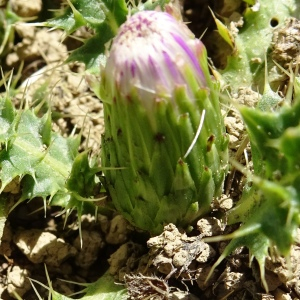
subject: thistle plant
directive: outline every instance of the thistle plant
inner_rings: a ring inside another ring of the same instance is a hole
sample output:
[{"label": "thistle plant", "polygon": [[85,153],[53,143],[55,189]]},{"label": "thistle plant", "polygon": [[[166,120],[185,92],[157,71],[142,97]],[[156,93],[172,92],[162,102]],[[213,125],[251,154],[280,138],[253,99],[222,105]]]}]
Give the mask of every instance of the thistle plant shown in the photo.
[{"label": "thistle plant", "polygon": [[[155,234],[161,233],[164,224],[173,223],[185,229],[202,215],[209,211],[212,199],[220,195],[227,170],[227,138],[220,109],[220,83],[210,75],[205,47],[189,30],[186,25],[167,13],[147,10],[164,10],[168,0],[148,1],[131,6],[123,0],[118,1],[102,0],[74,0],[62,15],[43,24],[49,26],[64,29],[68,35],[83,26],[89,27],[95,34],[71,54],[68,60],[85,62],[88,73],[101,76],[99,93],[104,106],[105,132],[103,136],[101,152],[101,168],[89,159],[88,152],[78,153],[79,137],[63,138],[58,134],[51,131],[51,111],[38,118],[38,108],[25,107],[18,111],[13,107],[8,94],[0,100],[0,167],[1,193],[13,180],[19,180],[24,186],[20,202],[35,197],[41,197],[50,204],[62,206],[68,214],[76,207],[79,217],[84,211],[94,208],[90,201],[100,184],[96,174],[100,169],[104,174],[104,183],[116,209],[137,227]],[[299,187],[299,159],[300,79],[289,70],[290,83],[286,97],[281,97],[271,89],[281,77],[272,56],[272,38],[275,28],[282,25],[285,19],[299,12],[299,5],[296,0],[286,1],[262,1],[245,0],[242,26],[233,35],[218,21],[218,29],[233,50],[224,70],[214,71],[228,87],[227,93],[236,92],[240,88],[250,87],[261,94],[261,99],[256,108],[238,107],[246,125],[251,147],[254,173],[246,172],[248,183],[239,202],[227,215],[228,224],[241,223],[241,228],[227,236],[206,238],[211,241],[232,239],[216,263],[215,267],[237,247],[247,246],[260,265],[264,286],[268,289],[264,276],[264,261],[271,247],[286,256],[296,238],[295,233],[300,224]],[[109,285],[111,290],[124,294],[123,290],[114,285],[110,277],[106,275],[86,291],[87,296],[98,297],[107,293],[103,290],[95,291],[93,287]],[[0,219],[0,224],[6,217],[8,212],[3,210]],[[2,204],[7,199],[2,192],[1,196]],[[61,295],[53,294],[59,300]],[[109,53],[108,59],[105,54],[107,49]]]},{"label": "thistle plant", "polygon": [[105,132],[102,142],[102,165],[108,191],[116,208],[133,224],[139,228],[155,233],[161,233],[164,224],[171,222],[186,228],[194,220],[209,210],[212,198],[220,195],[227,168],[227,140],[220,108],[218,83],[210,77],[205,47],[188,29],[185,25],[164,12],[144,11],[131,16],[121,27],[112,44],[107,62],[101,77],[101,98],[104,104]]}]

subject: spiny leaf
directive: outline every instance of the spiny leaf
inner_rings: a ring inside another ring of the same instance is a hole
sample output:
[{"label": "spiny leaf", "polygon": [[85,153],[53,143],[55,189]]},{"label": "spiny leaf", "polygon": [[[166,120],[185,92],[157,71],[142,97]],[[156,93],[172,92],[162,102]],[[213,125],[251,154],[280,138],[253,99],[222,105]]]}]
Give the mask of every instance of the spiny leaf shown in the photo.
[{"label": "spiny leaf", "polygon": [[85,41],[85,44],[81,47],[73,51],[68,58],[67,62],[75,61],[79,61],[84,63],[89,73],[97,75],[100,71],[100,66],[104,66],[106,61],[105,48],[105,44],[114,36],[109,26],[105,23],[101,26],[102,30],[102,34],[97,34],[91,38]]},{"label": "spiny leaf", "polygon": [[[228,224],[242,222],[242,226],[229,237],[233,239],[229,244],[214,267],[237,246],[246,245],[258,261],[261,272],[262,280],[267,291],[266,282],[264,278],[264,261],[268,253],[268,249],[275,245],[278,252],[285,256],[289,255],[291,247],[295,241],[295,233],[300,224],[300,193],[299,186],[300,178],[298,150],[300,146],[300,128],[299,121],[300,117],[299,82],[295,79],[294,86],[294,101],[293,106],[289,100],[281,107],[276,107],[279,99],[278,95],[267,90],[262,103],[255,109],[241,106],[240,111],[245,122],[251,143],[254,172],[248,179],[251,183],[250,191],[243,192],[242,197],[233,209],[228,212]],[[219,239],[213,238],[213,242]]]},{"label": "spiny leaf", "polygon": [[230,32],[226,26],[219,20],[216,18],[212,10],[209,8],[216,24],[218,32],[225,41],[229,44],[232,49],[234,49],[234,41],[232,36]]},{"label": "spiny leaf", "polygon": [[170,0],[156,0],[152,1],[154,0],[149,0],[143,3],[141,2],[143,1],[139,1],[139,4],[131,9],[132,14],[137,13],[135,12],[146,10],[154,10],[158,8],[158,7],[163,11],[166,4],[170,3]]},{"label": "spiny leaf", "polygon": [[89,160],[88,151],[78,154],[75,158],[67,180],[66,179],[65,185],[66,189],[62,190],[53,197],[51,201],[51,205],[57,205],[70,209],[76,208],[79,216],[83,213],[84,209],[89,210],[91,209],[94,210],[94,207],[92,203],[95,190],[99,185],[99,181],[95,175],[95,174],[99,172],[99,168],[95,167]]},{"label": "spiny leaf", "polygon": [[[1,110],[0,119],[0,124],[6,124],[2,128],[3,131],[0,138],[2,146],[0,153],[0,165],[1,169],[0,178],[2,185],[0,191],[2,191],[8,183],[18,176],[26,181],[26,185],[24,186],[22,198],[30,199],[34,197],[40,196],[44,198],[49,195],[53,196],[57,191],[64,188],[64,181],[68,177],[74,157],[77,153],[77,149],[80,141],[78,137],[71,137],[66,139],[55,133],[51,134],[51,128],[49,125],[49,113],[40,118],[36,117],[33,111],[28,109],[23,111],[14,112],[9,99],[3,99],[0,103]],[[12,118],[14,113],[14,120]]]},{"label": "spiny leaf", "polygon": [[[271,21],[275,18],[279,26],[284,23],[285,19],[293,15],[297,15],[299,9],[299,5],[296,0],[286,1],[269,0],[271,1],[259,1],[259,8],[254,10],[250,7],[247,8],[244,13],[243,18],[244,23],[235,39],[236,51],[228,58],[228,62],[226,68],[220,72],[232,91],[233,89],[234,91],[243,86],[247,87],[252,86],[257,90],[257,85],[261,93],[264,88],[265,80],[263,71],[265,62],[266,54],[271,45],[272,38],[275,27],[271,27]],[[269,70],[273,65],[272,61],[267,55]]]},{"label": "spiny leaf", "polygon": [[111,24],[111,26],[115,28],[115,25],[119,25],[123,22],[125,17],[127,13],[127,8],[124,0],[117,1],[103,0],[74,0],[68,3],[71,5],[65,11],[62,15],[48,21],[43,24],[50,27],[63,29],[67,34],[71,34],[77,29],[81,27],[86,25],[96,30],[100,27],[102,23],[106,21]]},{"label": "spiny leaf", "polygon": [[106,58],[105,55],[105,44],[114,37],[120,25],[126,20],[126,16],[128,12],[126,4],[124,0],[117,1],[103,0],[75,0],[69,3],[70,5],[61,16],[55,18],[44,23],[45,26],[63,29],[68,35],[72,34],[74,31],[83,26],[91,27],[94,30],[95,34],[92,38],[88,39],[84,42],[84,45],[72,52],[67,61],[79,61],[84,63],[88,72],[97,75],[100,71],[100,65],[105,65]]},{"label": "spiny leaf", "polygon": [[36,197],[42,197],[45,201],[50,197],[50,204],[60,205],[70,210],[77,209],[80,217],[87,207],[90,212],[95,210],[92,200],[89,204],[86,200],[92,199],[96,189],[100,184],[95,175],[99,170],[90,165],[88,156],[88,152],[78,153],[78,149],[80,142],[80,136],[72,136],[65,138],[51,130],[51,115],[50,111],[41,117],[37,117],[34,108],[16,111],[8,97],[0,99],[0,122],[1,126],[0,137],[0,179],[1,183],[0,194],[4,190],[7,185],[16,178],[20,178],[22,189],[22,195],[19,202]]},{"label": "spiny leaf", "polygon": [[[110,274],[106,273],[95,282],[87,285],[87,286],[84,290],[85,295],[79,299],[84,300],[123,300],[127,299],[127,293],[125,288],[121,285],[116,285],[113,278]],[[52,300],[72,300],[72,298],[67,297],[60,294],[54,291],[52,293]]]}]

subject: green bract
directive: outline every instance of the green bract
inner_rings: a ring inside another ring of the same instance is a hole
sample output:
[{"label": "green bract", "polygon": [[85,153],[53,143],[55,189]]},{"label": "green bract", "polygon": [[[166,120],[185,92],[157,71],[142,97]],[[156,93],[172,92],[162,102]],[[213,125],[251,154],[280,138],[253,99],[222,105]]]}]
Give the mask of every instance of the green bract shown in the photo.
[{"label": "green bract", "polygon": [[122,25],[112,45],[106,66],[102,73],[101,96],[104,103],[105,125],[106,129],[103,137],[102,154],[102,164],[106,179],[106,184],[115,206],[128,220],[138,227],[158,234],[166,223],[172,222],[179,226],[187,226],[195,219],[209,210],[212,199],[220,194],[227,168],[227,140],[220,108],[218,83],[212,80],[208,70],[206,51],[204,45],[197,39],[193,35],[183,23],[179,22],[166,12],[144,11],[135,14]]}]

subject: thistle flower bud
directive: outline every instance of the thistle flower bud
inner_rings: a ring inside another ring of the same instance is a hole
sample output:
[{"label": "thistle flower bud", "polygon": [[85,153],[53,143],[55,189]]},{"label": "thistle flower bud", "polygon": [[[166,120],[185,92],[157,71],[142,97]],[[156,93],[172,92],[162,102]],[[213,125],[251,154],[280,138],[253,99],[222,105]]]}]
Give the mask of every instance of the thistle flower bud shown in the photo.
[{"label": "thistle flower bud", "polygon": [[[184,23],[179,22],[167,13],[151,11],[145,11],[136,14],[129,19],[120,29],[119,33],[115,39],[112,46],[105,70],[105,74],[108,84],[106,88],[110,90],[110,94],[114,96],[116,89],[124,97],[129,95],[133,87],[136,89],[141,100],[146,107],[151,106],[158,96],[167,97],[172,97],[176,87],[184,85],[187,89],[188,94],[193,99],[193,92],[191,89],[193,86],[206,87],[206,80],[203,71],[199,64],[198,57],[205,51],[204,46],[199,39],[194,39],[194,36]],[[194,75],[190,78],[191,73]]]},{"label": "thistle flower bud", "polygon": [[218,85],[212,81],[209,74],[205,47],[189,30],[184,23],[178,21],[166,12],[144,11],[131,16],[122,26],[112,45],[106,66],[102,73],[101,94],[104,103],[105,131],[103,139],[102,162],[109,192],[116,208],[137,227],[159,234],[165,223],[172,222],[180,226],[186,226],[194,219],[208,210],[213,197],[220,193],[226,170],[227,160],[227,139],[219,106]]}]

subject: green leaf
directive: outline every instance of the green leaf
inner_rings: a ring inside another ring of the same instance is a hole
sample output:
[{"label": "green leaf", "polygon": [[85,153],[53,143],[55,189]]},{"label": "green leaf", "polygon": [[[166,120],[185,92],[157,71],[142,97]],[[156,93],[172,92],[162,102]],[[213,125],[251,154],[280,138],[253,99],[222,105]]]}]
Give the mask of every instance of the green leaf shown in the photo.
[{"label": "green leaf", "polygon": [[164,11],[165,5],[171,2],[169,1],[171,0],[159,0],[153,1],[154,0],[149,0],[143,3],[140,0],[139,3],[137,6],[138,7],[133,7],[131,10],[132,14],[133,14],[139,11],[150,10],[154,10],[158,8],[158,7],[163,11]]},{"label": "green leaf", "polygon": [[120,26],[125,21],[128,12],[126,4],[124,0],[117,1],[105,0],[75,0],[69,3],[70,7],[68,7],[62,15],[46,22],[44,25],[47,26],[62,29],[69,35],[82,26],[87,26],[93,29],[95,33],[92,38],[86,40],[83,46],[73,51],[67,60],[67,62],[74,61],[79,61],[84,63],[88,72],[92,74],[99,75],[101,66],[105,65],[106,60],[105,49],[106,51],[105,45],[114,37]]},{"label": "green leaf", "polygon": [[59,134],[52,131],[51,113],[49,111],[41,117],[36,117],[35,108],[16,111],[9,98],[0,98],[0,105],[0,183],[1,181],[0,195],[7,185],[16,178],[20,178],[22,189],[22,195],[19,202],[36,197],[41,197],[46,201],[49,197],[51,205],[59,205],[69,210],[77,209],[79,218],[85,210],[94,212],[95,210],[92,199],[98,188],[100,189],[100,183],[95,174],[100,170],[94,167],[96,161],[91,163],[87,152],[78,153],[78,149],[80,142],[80,136],[63,137]]},{"label": "green leaf", "polygon": [[64,189],[65,181],[68,176],[71,169],[74,156],[77,155],[77,150],[80,141],[79,137],[71,137],[66,139],[55,133],[51,133],[51,128],[49,125],[50,112],[40,118],[35,115],[33,111],[28,109],[15,113],[14,119],[12,119],[14,111],[8,99],[3,99],[0,103],[1,110],[0,117],[0,124],[4,124],[0,137],[0,142],[2,146],[0,153],[0,165],[1,169],[0,178],[2,185],[0,192],[2,192],[6,185],[12,181],[17,176],[24,179],[23,199],[31,199],[38,196],[44,198],[49,195],[52,196],[59,190]]},{"label": "green leaf", "polygon": [[234,45],[233,38],[230,32],[227,28],[221,21],[216,18],[212,10],[209,8],[212,15],[216,24],[218,32],[221,36],[226,42],[228,44],[229,44],[232,49],[234,49]]},{"label": "green leaf", "polygon": [[12,44],[13,44],[14,38],[14,26],[17,22],[21,21],[21,17],[17,16],[11,9],[9,4],[8,6],[5,10],[1,9],[0,12],[0,56],[4,56],[7,52]]},{"label": "green leaf", "polygon": [[81,27],[86,25],[94,29],[99,33],[99,30],[103,22],[107,22],[114,31],[123,23],[126,17],[127,13],[127,9],[126,4],[124,0],[115,1],[105,0],[74,0],[69,3],[70,7],[68,7],[62,15],[48,21],[43,24],[46,26],[63,29],[67,34],[71,34],[77,29]]},{"label": "green leaf", "polygon": [[8,211],[9,196],[8,198],[7,195],[2,195],[4,194],[0,195],[0,241],[2,238],[4,229],[6,220],[9,212]]},{"label": "green leaf", "polygon": [[66,189],[64,194],[63,190],[57,195],[54,196],[51,202],[52,205],[58,205],[69,208],[77,207],[80,213],[83,205],[82,201],[87,201],[86,205],[89,206],[90,204],[88,200],[92,201],[94,199],[90,198],[94,195],[96,189],[99,185],[99,181],[95,174],[99,172],[99,167],[94,167],[93,163],[89,161],[88,151],[80,153],[74,158],[71,170],[70,170],[68,178],[66,180],[65,185]]},{"label": "green leaf", "polygon": [[[248,87],[252,86],[256,91],[259,88],[260,93],[264,89],[265,81],[264,73],[265,59],[267,57],[269,71],[273,66],[273,62],[271,57],[268,57],[268,50],[270,49],[274,30],[285,22],[286,18],[290,17],[294,15],[297,16],[299,8],[299,4],[295,0],[285,1],[269,0],[271,1],[259,1],[259,5],[258,9],[254,10],[249,6],[245,11],[243,17],[244,24],[243,24],[242,28],[238,28],[239,32],[235,39],[235,50],[229,58],[226,68],[221,71],[223,77],[232,90],[236,91],[241,87]],[[275,18],[279,25],[276,28],[271,26],[271,21]]]},{"label": "green leaf", "polygon": [[[123,300],[128,299],[126,289],[122,285],[114,283],[114,278],[110,274],[106,273],[95,282],[91,284],[88,284],[84,291],[85,295],[79,299],[84,300]],[[72,300],[72,298],[67,297],[60,294],[54,291],[52,293],[53,300]]]},{"label": "green leaf", "polygon": [[83,46],[73,51],[69,57],[68,56],[67,62],[75,61],[79,61],[84,63],[88,72],[92,74],[98,75],[100,71],[100,66],[104,66],[106,62],[105,47],[105,43],[109,41],[113,36],[112,32],[107,24],[104,24],[101,26],[103,30],[103,34],[97,34],[91,38],[87,40]]},{"label": "green leaf", "polygon": [[83,197],[88,197],[93,194],[93,192],[97,183],[95,180],[95,174],[99,171],[98,168],[93,169],[90,167],[90,163],[88,157],[88,151],[86,151],[81,153],[75,158],[71,172],[71,173],[66,183],[66,187],[67,187],[69,191],[73,191],[80,194]]},{"label": "green leaf", "polygon": [[254,4],[258,1],[256,0],[243,0],[244,2],[250,5],[256,5]]},{"label": "green leaf", "polygon": [[[242,223],[241,227],[229,237],[233,239],[222,254],[223,258],[227,255],[237,246],[246,245],[259,262],[263,283],[267,289],[266,282],[264,278],[264,261],[268,253],[268,249],[274,246],[281,255],[288,256],[296,237],[295,233],[300,224],[299,216],[300,212],[300,174],[299,167],[300,127],[299,123],[300,115],[300,96],[299,83],[296,79],[294,83],[294,98],[292,102],[281,98],[267,87],[263,96],[255,109],[244,106],[240,108],[240,112],[246,125],[251,144],[254,174],[249,176],[248,180],[252,183],[250,190],[245,188],[242,196],[234,208],[227,213],[228,224]],[[259,246],[263,242],[264,246]],[[283,105],[279,105],[282,101]]]}]

